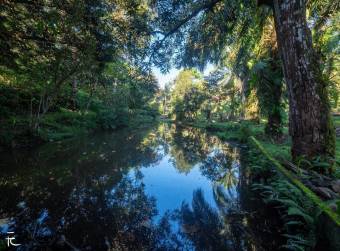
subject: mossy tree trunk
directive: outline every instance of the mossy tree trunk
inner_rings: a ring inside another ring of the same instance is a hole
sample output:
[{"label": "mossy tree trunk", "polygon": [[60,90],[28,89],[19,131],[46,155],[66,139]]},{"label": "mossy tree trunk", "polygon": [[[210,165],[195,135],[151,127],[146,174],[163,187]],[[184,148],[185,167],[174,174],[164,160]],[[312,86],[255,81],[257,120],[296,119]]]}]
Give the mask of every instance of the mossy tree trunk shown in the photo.
[{"label": "mossy tree trunk", "polygon": [[269,113],[268,117],[268,121],[265,128],[265,133],[269,136],[277,140],[281,138],[282,136],[282,124],[281,113],[279,109],[278,108],[277,110],[275,106],[274,109]]},{"label": "mossy tree trunk", "polygon": [[328,98],[326,81],[323,80],[316,53],[313,48],[311,33],[307,25],[306,16],[305,0],[273,0],[274,6],[275,26],[278,39],[278,46],[282,58],[285,81],[286,82],[289,96],[289,130],[292,137],[292,157],[295,159],[301,156],[311,159],[317,156],[334,156],[335,150],[335,143],[334,130],[332,123]]}]

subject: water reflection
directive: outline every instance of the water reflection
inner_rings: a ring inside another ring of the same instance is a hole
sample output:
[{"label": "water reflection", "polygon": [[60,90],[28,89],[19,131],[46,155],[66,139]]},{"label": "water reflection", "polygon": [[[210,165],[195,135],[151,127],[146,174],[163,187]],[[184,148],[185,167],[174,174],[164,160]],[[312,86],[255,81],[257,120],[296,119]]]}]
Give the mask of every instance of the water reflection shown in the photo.
[{"label": "water reflection", "polygon": [[0,182],[0,217],[1,239],[4,240],[7,231],[15,232],[17,242],[22,244],[17,250],[103,250],[261,250],[263,246],[259,233],[253,231],[250,222],[254,221],[252,212],[243,208],[243,200],[248,204],[251,198],[241,197],[240,192],[248,188],[240,186],[240,176],[241,154],[238,148],[219,141],[220,140],[194,128],[179,128],[174,125],[160,125],[159,128],[142,131],[122,131],[111,134],[99,134],[60,143],[51,143],[34,151],[2,154],[0,167],[3,172]]}]

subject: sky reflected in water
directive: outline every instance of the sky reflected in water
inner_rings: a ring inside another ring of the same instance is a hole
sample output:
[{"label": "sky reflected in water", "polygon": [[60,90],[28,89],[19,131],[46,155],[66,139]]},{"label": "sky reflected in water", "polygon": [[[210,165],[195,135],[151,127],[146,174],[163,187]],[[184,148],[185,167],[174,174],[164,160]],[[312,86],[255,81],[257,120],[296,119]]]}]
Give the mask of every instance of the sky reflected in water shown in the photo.
[{"label": "sky reflected in water", "polygon": [[263,218],[266,212],[262,212],[263,206],[259,207],[250,190],[244,155],[238,147],[221,141],[203,131],[192,128],[180,128],[173,125],[162,124],[157,127],[146,130],[132,131],[126,130],[113,133],[102,133],[57,143],[50,143],[31,151],[21,151],[10,153],[2,153],[0,167],[3,173],[0,179],[0,214],[1,244],[4,249],[7,230],[15,232],[16,241],[22,244],[17,250],[97,250],[266,250],[274,241],[268,242],[268,238],[273,238],[266,233],[268,222]]}]

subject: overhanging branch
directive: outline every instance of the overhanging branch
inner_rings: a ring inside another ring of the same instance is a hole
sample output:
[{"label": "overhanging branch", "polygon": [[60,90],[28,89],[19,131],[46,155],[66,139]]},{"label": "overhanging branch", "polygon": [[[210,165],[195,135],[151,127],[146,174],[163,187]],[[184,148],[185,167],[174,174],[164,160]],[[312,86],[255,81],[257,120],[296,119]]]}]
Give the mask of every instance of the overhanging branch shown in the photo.
[{"label": "overhanging branch", "polygon": [[213,0],[209,2],[202,5],[197,8],[189,15],[177,23],[171,30],[164,34],[164,36],[161,40],[157,41],[157,45],[156,46],[152,51],[152,52],[150,56],[150,61],[151,61],[155,53],[160,49],[162,45],[165,41],[168,38],[172,35],[179,31],[181,27],[182,27],[198,15],[203,11],[211,9],[218,3],[224,0]]}]

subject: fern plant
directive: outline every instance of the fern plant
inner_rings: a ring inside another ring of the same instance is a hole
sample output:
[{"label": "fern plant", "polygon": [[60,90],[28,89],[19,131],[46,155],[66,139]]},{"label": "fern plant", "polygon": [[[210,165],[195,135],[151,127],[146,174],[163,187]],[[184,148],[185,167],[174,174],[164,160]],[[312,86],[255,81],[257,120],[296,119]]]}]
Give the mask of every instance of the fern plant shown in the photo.
[{"label": "fern plant", "polygon": [[284,233],[283,235],[287,240],[286,244],[282,246],[283,249],[300,251],[303,250],[313,250],[313,248],[316,244],[316,220],[320,212],[313,204],[313,203],[304,196],[302,192],[288,181],[277,176],[276,176],[267,184],[257,184],[253,185],[253,189],[259,191],[265,202],[277,205],[282,219],[284,223]]}]

